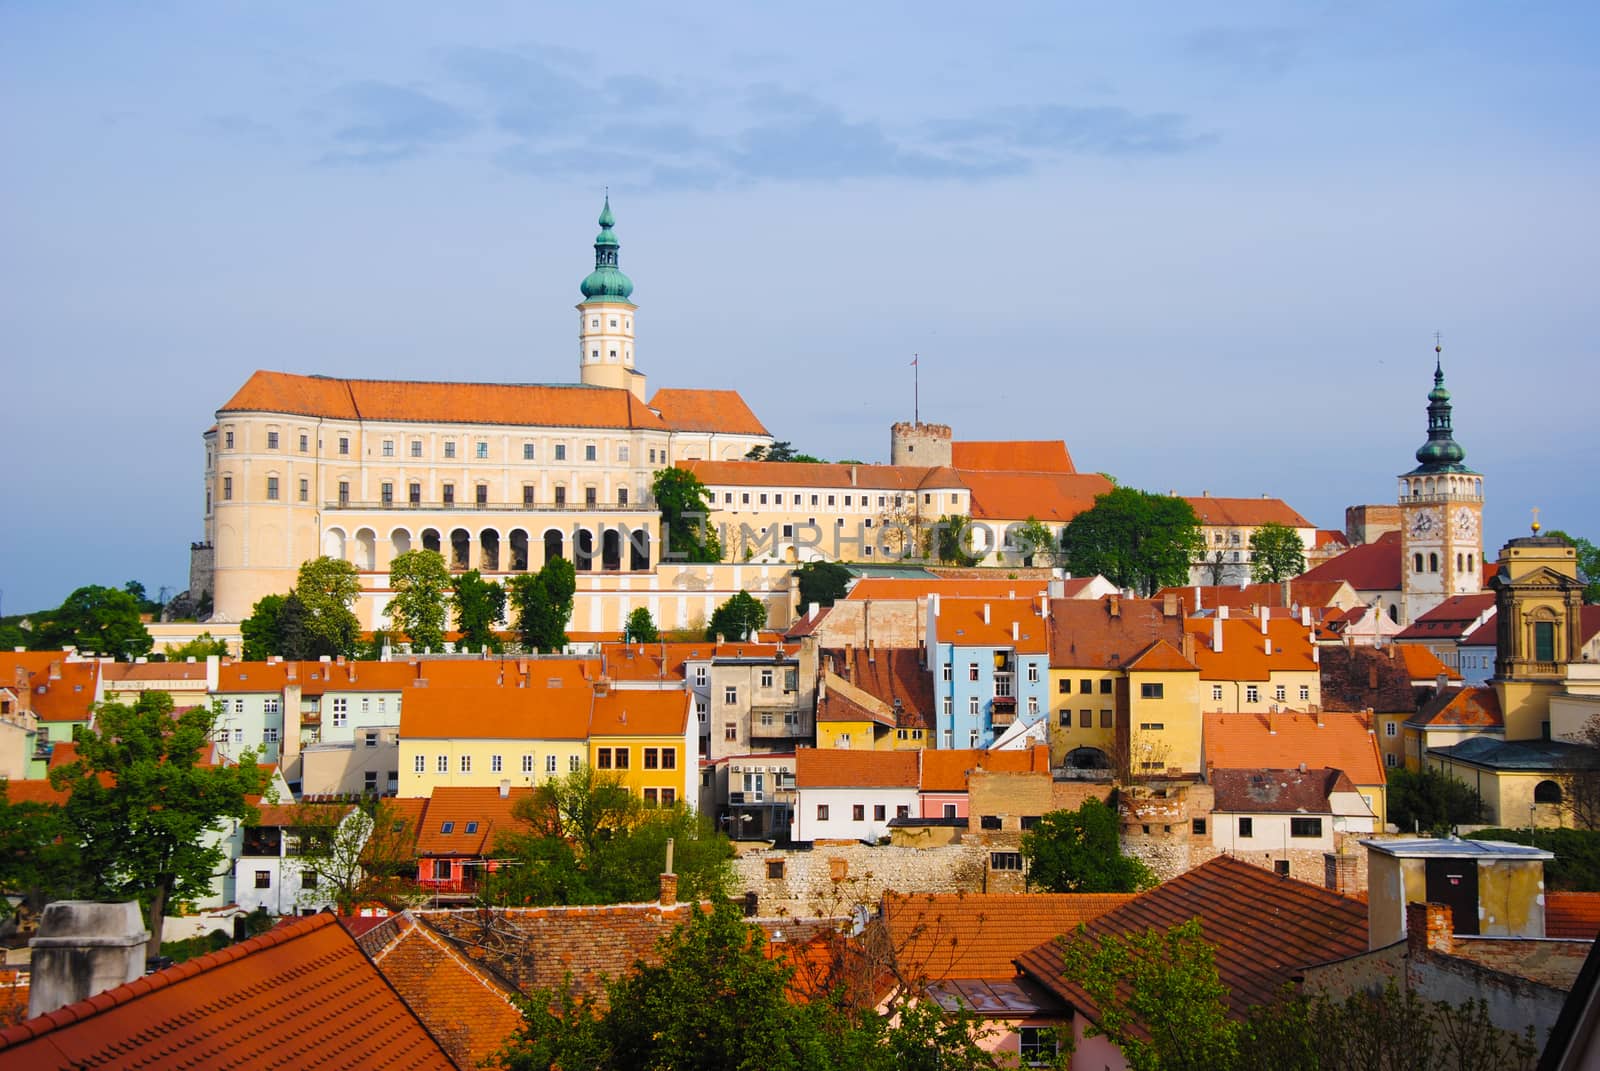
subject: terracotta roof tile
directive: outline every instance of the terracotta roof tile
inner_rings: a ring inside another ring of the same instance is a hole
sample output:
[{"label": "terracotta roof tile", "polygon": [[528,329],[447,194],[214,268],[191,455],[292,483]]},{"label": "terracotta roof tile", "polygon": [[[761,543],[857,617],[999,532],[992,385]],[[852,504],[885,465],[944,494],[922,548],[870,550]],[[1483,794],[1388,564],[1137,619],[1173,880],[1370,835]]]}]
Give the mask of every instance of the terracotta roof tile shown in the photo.
[{"label": "terracotta roof tile", "polygon": [[1117,668],[1126,665],[1158,639],[1180,646],[1183,640],[1183,617],[1165,615],[1162,601],[1109,596],[1098,600],[1052,599],[1050,605],[1051,667],[1064,669]]},{"label": "terracotta roof tile", "polygon": [[662,421],[672,430],[767,436],[768,432],[737,391],[702,389],[661,389],[650,399],[649,406],[660,414]]},{"label": "terracotta roof tile", "polygon": [[1454,640],[1462,636],[1473,627],[1484,613],[1492,611],[1495,605],[1495,595],[1491,591],[1473,594],[1453,596],[1418,617],[1395,637],[1399,640]]},{"label": "terracotta roof tile", "polygon": [[1156,593],[1157,600],[1171,593],[1182,599],[1186,612],[1215,608],[1224,604],[1235,610],[1245,609],[1253,611],[1262,606],[1274,608],[1307,606],[1315,608],[1329,607],[1344,589],[1344,582],[1339,580],[1310,581],[1296,579],[1282,582],[1240,585],[1194,585],[1163,588]]},{"label": "terracotta roof tile", "polygon": [[1281,524],[1298,529],[1309,529],[1315,526],[1281,499],[1264,497],[1256,498],[1233,498],[1204,496],[1184,496],[1186,501],[1193,507],[1203,526],[1257,526],[1269,523]]},{"label": "terracotta roof tile", "polygon": [[1022,521],[1031,517],[1043,522],[1065,523],[1092,507],[1097,496],[1110,492],[1114,488],[1109,480],[1099,474],[1010,472],[990,472],[964,469],[959,476],[972,493],[971,517],[978,520],[995,521]]},{"label": "terracotta roof tile", "polygon": [[828,650],[825,655],[831,657],[836,670],[856,687],[876,698],[892,710],[896,700],[900,700],[900,713],[893,727],[933,729],[935,700],[932,676],[923,665],[921,649],[908,648],[876,648],[870,651],[858,647],[847,650]]},{"label": "terracotta roof tile", "polygon": [[1406,723],[1419,727],[1438,726],[1451,726],[1496,728],[1505,726],[1497,692],[1491,686],[1447,688],[1429,699]]},{"label": "terracotta roof tile", "polygon": [[489,853],[495,834],[515,829],[514,807],[520,800],[531,797],[533,789],[525,786],[512,787],[504,797],[496,787],[463,786],[442,786],[434,789],[418,826],[417,850],[418,856],[445,856],[482,857]]},{"label": "terracotta roof tile", "polygon": [[28,706],[42,722],[88,721],[94,700],[100,667],[98,661],[68,661],[63,652],[0,652],[0,687],[15,688],[20,673],[27,679]]},{"label": "terracotta roof tile", "polygon": [[883,900],[883,920],[901,974],[908,979],[1006,979],[1016,976],[1015,959],[1033,948],[1130,902],[1134,894],[1015,894],[975,893],[907,895],[889,892]]},{"label": "terracotta roof tile", "polygon": [[100,677],[109,683],[120,681],[204,681],[207,676],[207,664],[203,658],[194,662],[107,663],[100,666]]},{"label": "terracotta roof tile", "polygon": [[956,441],[952,443],[952,467],[961,470],[1012,472],[1043,472],[1063,474],[1074,474],[1076,470],[1065,443],[1061,441],[1047,440],[1043,441]]},{"label": "terracotta roof tile", "polygon": [[919,764],[917,751],[897,751],[893,752],[838,749],[798,748],[795,757],[796,788],[870,787],[917,787],[919,779]]},{"label": "terracotta roof tile", "polygon": [[1441,673],[1448,679],[1460,681],[1462,678],[1459,672],[1443,663],[1431,650],[1418,644],[1406,643],[1397,643],[1392,645],[1404,667],[1412,683],[1428,682],[1433,684]]},{"label": "terracotta roof tile", "polygon": [[1355,792],[1355,787],[1343,770],[1325,767],[1302,771],[1298,768],[1278,769],[1212,769],[1206,776],[1215,793],[1214,810],[1218,812],[1243,813],[1331,814],[1330,792]]},{"label": "terracotta roof tile", "polygon": [[611,689],[606,695],[596,697],[593,704],[589,729],[590,737],[643,736],[684,736],[690,716],[691,696],[687,690]]},{"label": "terracotta roof tile", "polygon": [[1002,750],[967,749],[927,749],[916,752],[921,760],[919,789],[924,792],[964,792],[968,790],[969,776],[973,770],[1007,773],[1036,773],[1048,775],[1050,771],[1048,745],[1037,745],[1030,748]]},{"label": "terracotta roof tile", "polygon": [[1221,769],[1292,769],[1304,761],[1343,770],[1355,784],[1365,786],[1385,784],[1383,762],[1375,734],[1369,731],[1367,721],[1361,714],[1323,713],[1320,728],[1317,715],[1296,713],[1260,714],[1204,714],[1204,742],[1206,767]]},{"label": "terracotta roof tile", "polygon": [[593,688],[578,665],[569,662],[541,661],[532,664],[526,687],[518,687],[513,681],[501,686],[455,687],[430,679],[427,687],[405,690],[400,726],[402,739],[583,739],[589,735]]},{"label": "terracotta roof tile", "polygon": [[0,1064],[14,1071],[63,1071],[86,1067],[121,1069],[174,1066],[177,1053],[188,1068],[246,1069],[294,1066],[328,1068],[454,1069],[453,1063],[334,919],[326,914],[287,923],[257,938],[156,973],[0,1032]]},{"label": "terracotta roof tile", "polygon": [[1402,549],[1401,532],[1387,532],[1371,543],[1358,545],[1301,575],[1300,581],[1344,580],[1358,591],[1397,591],[1401,589],[1402,577]]},{"label": "terracotta roof tile", "polygon": [[1133,660],[1127,667],[1130,671],[1151,672],[1198,672],[1198,667],[1183,656],[1182,652],[1163,639],[1159,639]]},{"label": "terracotta roof tile", "polygon": [[1328,711],[1357,712],[1370,708],[1379,713],[1414,713],[1419,698],[1408,665],[1392,644],[1380,649],[1364,646],[1327,645],[1320,648],[1319,673],[1323,708]]},{"label": "terracotta roof tile", "polygon": [[[1205,939],[1214,946],[1219,978],[1228,991],[1227,1002],[1233,1015],[1242,1017],[1251,1006],[1269,1004],[1302,967],[1350,956],[1367,951],[1367,907],[1362,902],[1221,855],[1086,923],[1086,933],[1070,940],[1141,933],[1150,927],[1162,932],[1192,918],[1199,918]],[[1019,956],[1018,965],[1028,975],[1092,1019],[1098,1016],[1086,992],[1063,977],[1061,948],[1051,940]]]},{"label": "terracotta roof tile", "polygon": [[965,485],[952,470],[911,466],[834,464],[828,463],[692,460],[677,461],[677,467],[691,471],[705,486],[794,487],[810,487],[843,490],[906,491],[922,489],[962,489]]},{"label": "terracotta roof tile", "polygon": [[855,582],[845,598],[852,601],[873,600],[908,600],[925,597],[937,593],[942,598],[1036,599],[1048,591],[1048,579],[982,579],[927,577],[863,577]]},{"label": "terracotta roof tile", "polygon": [[[1031,600],[940,599],[937,632],[938,642],[962,647],[987,646],[1010,648],[1020,653],[1045,653],[1049,648],[1049,628],[1039,611],[1039,606]],[[1015,625],[1017,638],[1013,640],[1013,625]]]},{"label": "terracotta roof tile", "polygon": [[[1481,624],[1458,641],[1461,646],[1478,646],[1497,647],[1498,642],[1496,612],[1491,612]],[[1600,607],[1583,607],[1583,611],[1596,610],[1595,620],[1597,629],[1600,629]],[[1583,639],[1585,643],[1593,636],[1586,631]],[[1588,623],[1587,612],[1583,617],[1584,625]]]},{"label": "terracotta roof tile", "polygon": [[[1318,667],[1312,656],[1311,630],[1292,617],[1269,617],[1265,636],[1258,618],[1230,618],[1220,621],[1207,617],[1186,619],[1185,626],[1196,638],[1195,662],[1199,666],[1202,680],[1251,681],[1267,681],[1272,672],[1315,672]],[[1220,651],[1215,649],[1215,627],[1221,625],[1223,643]],[[1267,640],[1271,640],[1271,654],[1267,649]]]},{"label": "terracotta roof tile", "polygon": [[570,385],[503,384],[391,381],[328,378],[258,370],[219,411],[224,412],[269,412],[348,420],[529,426],[667,429],[664,421],[627,390]]},{"label": "terracotta roof tile", "polygon": [[1552,938],[1595,940],[1600,934],[1600,892],[1551,891],[1545,894],[1545,936]]}]

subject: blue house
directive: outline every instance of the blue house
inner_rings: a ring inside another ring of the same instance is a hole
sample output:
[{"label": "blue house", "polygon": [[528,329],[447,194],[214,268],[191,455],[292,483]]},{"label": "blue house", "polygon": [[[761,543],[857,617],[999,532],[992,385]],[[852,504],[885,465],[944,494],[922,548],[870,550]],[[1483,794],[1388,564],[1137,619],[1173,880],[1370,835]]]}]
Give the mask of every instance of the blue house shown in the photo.
[{"label": "blue house", "polygon": [[1049,683],[1047,621],[1036,602],[1016,599],[945,598],[930,596],[926,634],[936,699],[936,748],[986,748],[1015,724],[1031,725],[1047,717]]}]

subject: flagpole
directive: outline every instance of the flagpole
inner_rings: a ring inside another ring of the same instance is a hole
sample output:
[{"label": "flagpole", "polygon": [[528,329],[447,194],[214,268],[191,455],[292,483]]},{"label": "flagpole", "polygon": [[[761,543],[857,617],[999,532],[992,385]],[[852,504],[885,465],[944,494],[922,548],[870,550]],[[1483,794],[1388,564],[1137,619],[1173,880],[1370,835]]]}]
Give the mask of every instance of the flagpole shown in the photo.
[{"label": "flagpole", "polygon": [[912,363],[914,370],[914,425],[920,424],[919,396],[920,380],[919,355],[914,353],[914,359]]}]

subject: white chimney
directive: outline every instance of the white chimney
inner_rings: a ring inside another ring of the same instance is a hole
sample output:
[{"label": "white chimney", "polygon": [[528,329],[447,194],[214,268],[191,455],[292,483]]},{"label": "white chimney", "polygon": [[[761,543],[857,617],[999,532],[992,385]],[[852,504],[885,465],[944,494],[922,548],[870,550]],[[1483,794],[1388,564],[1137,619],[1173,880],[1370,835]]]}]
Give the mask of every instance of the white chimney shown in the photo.
[{"label": "white chimney", "polygon": [[1221,612],[1224,608],[1219,607],[1219,615],[1213,619],[1213,627],[1212,648],[1214,652],[1221,653],[1223,649],[1223,616],[1221,616]]},{"label": "white chimney", "polygon": [[1218,618],[1225,620],[1229,618],[1229,607],[1225,604],[1218,603],[1217,612]]},{"label": "white chimney", "polygon": [[1013,620],[1011,629],[1013,642],[1019,642],[1020,638],[1020,622]]},{"label": "white chimney", "polygon": [[1311,608],[1307,605],[1301,607],[1300,617],[1302,626],[1309,628],[1311,625]]},{"label": "white chimney", "polygon": [[499,798],[504,799],[509,798],[509,791],[512,783],[508,780],[502,779],[499,783]]},{"label": "white chimney", "polygon": [[82,901],[57,901],[46,906],[40,920],[37,936],[30,940],[31,970],[28,1015],[33,1019],[139,978],[145,974],[147,945],[151,934],[144,929],[137,902],[101,903]]},{"label": "white chimney", "polygon": [[1263,636],[1267,635],[1268,631],[1269,608],[1265,605],[1261,605],[1258,609],[1258,613],[1260,628]]},{"label": "white chimney", "polygon": [[983,621],[985,625],[991,624],[991,609],[990,604],[986,602],[983,605]]}]

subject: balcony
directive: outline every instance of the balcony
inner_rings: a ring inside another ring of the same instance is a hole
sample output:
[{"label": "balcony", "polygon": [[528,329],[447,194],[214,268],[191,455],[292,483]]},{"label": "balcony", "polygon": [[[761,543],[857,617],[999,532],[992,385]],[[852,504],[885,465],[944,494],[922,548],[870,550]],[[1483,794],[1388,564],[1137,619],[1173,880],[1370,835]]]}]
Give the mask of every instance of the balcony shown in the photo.
[{"label": "balcony", "polygon": [[991,723],[996,728],[1008,728],[1016,721],[1016,710],[1014,704],[1008,708],[1002,708],[997,701],[991,715]]},{"label": "balcony", "polygon": [[996,671],[994,678],[995,691],[994,696],[997,701],[1001,699],[1015,699],[1015,685],[1013,671]]},{"label": "balcony", "polygon": [[657,507],[645,502],[622,505],[614,503],[495,503],[424,501],[359,501],[351,499],[326,501],[323,506],[326,511],[404,511],[414,512],[445,511],[459,513],[490,512],[507,513],[563,513],[572,514],[595,513],[658,513]]},{"label": "balcony", "polygon": [[448,878],[418,877],[417,885],[430,896],[474,895],[478,891],[479,882],[475,876],[459,876]]},{"label": "balcony", "polygon": [[797,719],[792,722],[776,719],[770,724],[764,724],[760,718],[753,718],[750,733],[751,739],[797,739],[808,738],[813,734],[809,721]]}]

